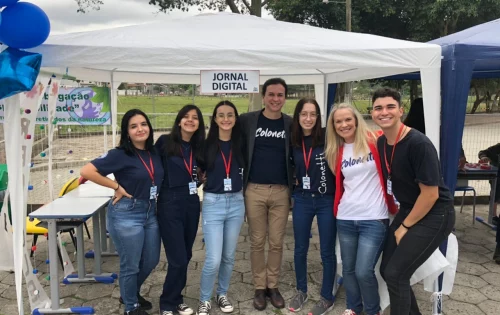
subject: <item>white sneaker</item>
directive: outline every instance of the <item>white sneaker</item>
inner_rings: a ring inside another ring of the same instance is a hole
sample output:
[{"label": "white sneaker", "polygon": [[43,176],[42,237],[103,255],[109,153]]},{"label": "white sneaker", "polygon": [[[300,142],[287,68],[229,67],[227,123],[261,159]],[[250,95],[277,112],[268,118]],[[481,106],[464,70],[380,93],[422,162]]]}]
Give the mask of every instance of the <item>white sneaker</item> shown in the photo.
[{"label": "white sneaker", "polygon": [[217,295],[216,301],[220,309],[223,313],[228,313],[233,312],[234,308],[232,304],[228,300],[226,295]]},{"label": "white sneaker", "polygon": [[211,309],[211,305],[209,301],[200,301],[198,305],[197,313],[195,314],[200,315],[209,315],[209,310]]},{"label": "white sneaker", "polygon": [[194,313],[193,309],[192,309],[188,306],[186,304],[182,303],[177,306],[177,312],[181,315],[192,315]]},{"label": "white sneaker", "polygon": [[162,315],[173,315],[173,312],[171,311],[161,311],[161,309],[159,314]]}]

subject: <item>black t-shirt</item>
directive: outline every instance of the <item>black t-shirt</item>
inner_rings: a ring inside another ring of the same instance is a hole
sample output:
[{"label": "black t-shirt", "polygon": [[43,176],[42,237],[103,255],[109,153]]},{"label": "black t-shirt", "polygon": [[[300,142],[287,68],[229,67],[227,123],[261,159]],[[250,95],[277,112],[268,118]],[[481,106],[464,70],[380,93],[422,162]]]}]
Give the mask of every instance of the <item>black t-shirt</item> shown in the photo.
[{"label": "black t-shirt", "polygon": [[167,141],[171,141],[168,135],[162,135],[155,144],[155,146],[161,153],[164,166],[166,170],[165,175],[166,176],[163,187],[165,189],[185,190],[185,192],[189,193],[189,183],[195,180],[198,185],[197,168],[197,162],[193,151],[190,173],[188,170],[190,163],[191,145],[189,142],[181,141],[182,156],[178,156],[178,155],[166,157],[165,146]]},{"label": "black t-shirt", "polygon": [[286,149],[286,141],[284,123],[283,117],[273,120],[266,117],[261,113],[259,117],[255,137],[255,141],[251,165],[249,172],[249,182],[257,184],[273,184],[288,185],[287,174]]},{"label": "black t-shirt", "polygon": [[[303,192],[303,191],[322,194],[333,195],[335,191],[335,187],[333,175],[326,161],[324,153],[324,146],[320,145],[313,148],[312,150],[309,167],[307,173],[310,178],[310,189],[304,190],[302,180],[306,175],[306,170],[304,158],[304,152],[302,147],[293,147],[292,152],[293,164],[294,162],[296,176],[298,183],[294,190],[296,192]],[[309,136],[304,137],[306,159],[309,155],[309,152],[312,145],[312,137]]]},{"label": "black t-shirt", "polygon": [[[101,175],[106,176],[109,174],[114,174],[116,180],[125,190],[128,193],[137,199],[146,200],[150,200],[150,189],[153,185],[149,173],[137,154],[131,155],[126,154],[124,150],[115,148],[102,155],[101,157],[95,159],[91,162],[96,168]],[[150,169],[150,155],[153,163],[155,184],[159,194],[164,177],[164,171],[160,156],[154,152],[150,152],[143,150],[137,150],[138,153]]]},{"label": "black t-shirt", "polygon": [[[429,186],[439,186],[439,197],[434,206],[440,206],[452,204],[452,199],[449,189],[445,186],[441,171],[440,165],[435,147],[427,137],[415,129],[411,129],[407,135],[397,143],[392,163],[391,172],[392,189],[394,196],[404,209],[412,209],[420,193],[419,183]],[[377,144],[380,155],[381,163],[384,175],[384,179],[387,180],[388,173],[385,161],[385,157],[384,148],[387,155],[387,162],[390,163],[393,147],[386,144],[386,138],[383,134],[378,140]]]},{"label": "black t-shirt", "polygon": [[[231,162],[230,176],[232,189],[231,191],[224,191],[224,181],[227,177],[224,161],[220,149],[218,151],[213,167],[207,170],[206,173],[207,180],[204,187],[204,192],[219,194],[237,192],[241,191],[243,186],[243,169],[233,155]],[[219,145],[222,150],[227,163],[229,163],[230,152],[231,148],[231,141],[223,141],[219,140]]]}]

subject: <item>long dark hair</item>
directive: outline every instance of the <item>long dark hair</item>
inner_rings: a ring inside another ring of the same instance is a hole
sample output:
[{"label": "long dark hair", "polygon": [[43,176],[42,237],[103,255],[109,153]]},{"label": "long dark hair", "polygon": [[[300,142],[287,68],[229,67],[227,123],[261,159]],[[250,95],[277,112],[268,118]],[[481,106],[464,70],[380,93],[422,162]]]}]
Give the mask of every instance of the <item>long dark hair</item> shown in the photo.
[{"label": "long dark hair", "polygon": [[242,168],[244,165],[243,155],[241,149],[241,127],[238,112],[236,106],[231,102],[226,100],[220,102],[215,106],[210,123],[210,127],[205,145],[205,157],[206,165],[207,169],[212,169],[214,165],[217,154],[219,150],[218,142],[219,138],[219,127],[216,122],[216,117],[218,108],[224,105],[229,106],[234,109],[236,120],[231,132],[231,149],[233,153],[233,156]]},{"label": "long dark hair", "polygon": [[312,148],[324,144],[324,135],[322,131],[320,111],[319,105],[315,99],[309,98],[301,98],[298,102],[295,108],[292,124],[291,139],[292,146],[298,147],[302,147],[303,132],[302,128],[299,122],[300,114],[305,104],[309,103],[314,105],[317,115],[316,122],[312,130],[311,137],[312,135]]},{"label": "long dark hair", "polygon": [[178,112],[170,134],[170,138],[165,149],[167,156],[181,156],[181,142],[182,138],[181,133],[181,128],[179,125],[182,119],[190,110],[195,110],[197,114],[199,122],[199,127],[192,136],[190,142],[194,155],[199,165],[203,163],[203,146],[205,139],[205,127],[204,123],[203,116],[200,110],[197,106],[192,104],[187,104]]},{"label": "long dark hair", "polygon": [[424,112],[423,103],[423,99],[421,98],[416,98],[412,103],[410,109],[406,118],[404,122],[404,124],[417,130],[424,134],[426,129],[425,126]]},{"label": "long dark hair", "polygon": [[144,117],[150,130],[149,131],[149,135],[146,140],[145,149],[149,151],[154,151],[154,145],[153,128],[147,115],[142,111],[138,109],[132,109],[127,111],[122,118],[121,125],[121,131],[119,144],[117,148],[122,149],[129,155],[134,155],[136,150],[133,144],[130,140],[128,130],[129,122],[131,118],[137,115],[140,115]]}]

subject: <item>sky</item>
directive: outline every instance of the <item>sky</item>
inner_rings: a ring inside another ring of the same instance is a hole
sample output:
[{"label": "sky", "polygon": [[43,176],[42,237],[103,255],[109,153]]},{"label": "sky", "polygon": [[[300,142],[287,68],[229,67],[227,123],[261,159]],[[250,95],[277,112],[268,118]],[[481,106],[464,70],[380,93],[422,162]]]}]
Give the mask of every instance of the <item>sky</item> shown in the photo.
[{"label": "sky", "polygon": [[[85,14],[77,13],[77,3],[73,0],[23,0],[32,3],[42,8],[49,18],[51,23],[51,34],[54,35],[63,33],[87,31],[101,29],[152,22],[156,20],[165,20],[199,14],[200,12],[197,7],[193,7],[189,12],[183,12],[178,10],[167,13],[158,13],[158,8],[148,4],[149,0],[103,0],[104,4],[99,11],[90,11]],[[268,18],[272,18],[267,12],[263,12],[263,17]]]}]

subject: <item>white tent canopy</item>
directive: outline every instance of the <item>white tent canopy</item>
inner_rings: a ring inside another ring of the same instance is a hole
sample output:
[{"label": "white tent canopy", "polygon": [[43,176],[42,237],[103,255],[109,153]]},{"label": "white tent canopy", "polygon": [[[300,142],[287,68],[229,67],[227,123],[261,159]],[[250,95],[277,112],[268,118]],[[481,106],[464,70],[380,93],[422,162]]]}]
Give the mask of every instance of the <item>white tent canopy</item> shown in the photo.
[{"label": "white tent canopy", "polygon": [[[441,46],[405,41],[365,34],[351,33],[230,13],[210,13],[181,19],[103,30],[50,36],[44,45],[31,50],[43,54],[43,70],[48,72],[65,73],[83,80],[110,82],[115,89],[122,82],[200,84],[199,70],[261,70],[261,83],[271,77],[282,77],[289,84],[314,84],[318,101],[322,107],[324,123],[326,108],[326,84],[374,78],[417,71],[421,73],[428,136],[439,149],[440,85]],[[116,97],[112,97],[112,105],[116,111]]]}]

